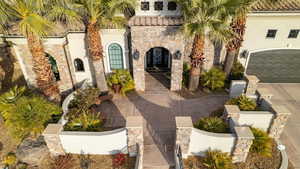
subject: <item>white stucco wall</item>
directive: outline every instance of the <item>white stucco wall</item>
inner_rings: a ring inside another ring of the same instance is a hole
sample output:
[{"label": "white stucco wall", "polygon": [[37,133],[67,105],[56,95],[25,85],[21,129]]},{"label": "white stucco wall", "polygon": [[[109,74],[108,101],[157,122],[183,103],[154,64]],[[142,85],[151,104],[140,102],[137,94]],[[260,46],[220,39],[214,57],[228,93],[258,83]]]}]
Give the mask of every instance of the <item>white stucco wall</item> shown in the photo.
[{"label": "white stucco wall", "polygon": [[222,152],[226,152],[231,153],[234,147],[235,139],[236,139],[234,134],[226,134],[212,133],[193,128],[190,140],[190,145],[188,154],[201,156],[209,149],[216,150],[214,149],[221,150]]},{"label": "white stucco wall", "polygon": [[[169,11],[168,8],[168,2],[174,0],[138,0],[138,5],[135,11],[136,11],[136,16],[176,16],[181,15],[180,8],[180,6],[177,6],[177,10],[173,11]],[[154,8],[154,2],[156,2],[157,1],[163,1],[164,5],[164,7],[162,11],[155,11]],[[150,8],[148,11],[142,11],[141,8],[141,2],[149,2]]]},{"label": "white stucco wall", "polygon": [[[245,36],[242,48],[241,48],[240,52],[247,50],[251,52],[258,50],[268,49],[273,48],[296,48],[300,49],[300,34],[297,39],[288,38],[289,33],[291,29],[300,29],[300,14],[278,14],[275,13],[271,14],[250,14],[247,19]],[[276,29],[278,30],[275,38],[266,38],[267,33],[268,29]],[[241,61],[244,65],[246,63],[246,59],[241,59]]]},{"label": "white stucco wall", "polygon": [[120,129],[116,130],[107,132],[65,132],[67,131],[62,132],[59,136],[61,140],[61,143],[65,151],[65,152],[69,153],[80,154],[101,154],[106,155],[119,153],[120,152],[127,153],[127,133],[126,129]]},{"label": "white stucco wall", "polygon": [[266,111],[242,111],[241,110],[239,119],[238,121],[240,125],[247,125],[252,126],[256,128],[263,129],[261,130],[267,131],[272,121],[274,114],[270,112]]},{"label": "white stucco wall", "polygon": [[[75,72],[75,76],[76,80],[77,83],[81,82],[87,79],[90,82],[92,82],[92,75],[90,69],[91,69],[91,65],[90,61],[88,57],[87,45],[85,42],[86,34],[84,33],[70,33],[67,35],[69,50],[70,48],[70,55],[72,62],[72,64],[74,64],[74,60],[77,58],[81,59],[84,63],[85,71],[83,72]],[[126,41],[127,41],[126,36],[126,30],[124,29],[104,29],[99,33],[101,33],[102,47],[103,45],[105,59],[104,57],[105,69],[106,72],[111,72],[109,64],[108,50],[108,46],[113,43],[117,43],[122,47],[123,55],[123,59],[124,67],[125,69],[129,67],[128,52],[128,47]]]}]

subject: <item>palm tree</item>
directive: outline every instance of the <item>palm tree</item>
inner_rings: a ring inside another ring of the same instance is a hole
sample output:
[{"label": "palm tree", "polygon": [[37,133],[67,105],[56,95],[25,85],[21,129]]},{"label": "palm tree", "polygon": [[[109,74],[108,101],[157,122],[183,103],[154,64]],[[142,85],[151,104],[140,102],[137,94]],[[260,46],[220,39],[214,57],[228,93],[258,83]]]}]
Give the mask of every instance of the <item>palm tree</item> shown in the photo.
[{"label": "palm tree", "polygon": [[238,2],[234,3],[230,1],[224,0],[176,0],[181,5],[183,14],[184,20],[183,28],[187,35],[194,37],[193,45],[191,55],[190,54],[192,68],[191,66],[189,85],[189,90],[194,91],[198,88],[199,84],[199,80],[202,66],[205,60],[204,49],[205,43],[205,39],[207,35],[212,39],[218,41],[228,41],[233,35],[230,29],[230,15],[229,15],[231,8],[235,7],[239,4]]},{"label": "palm tree", "polygon": [[60,99],[59,91],[57,83],[55,81],[52,71],[51,66],[46,56],[42,42],[42,38],[47,34],[47,31],[52,29],[53,24],[46,18],[44,14],[47,8],[45,6],[48,2],[41,0],[11,0],[7,1],[0,1],[0,19],[2,30],[7,30],[12,24],[10,23],[16,24],[18,29],[20,33],[27,38],[27,44],[32,56],[33,62],[33,69],[36,75],[37,87],[42,90],[43,94],[50,98],[52,100],[59,101]]},{"label": "palm tree", "polygon": [[107,26],[114,27],[122,26],[126,23],[124,17],[116,16],[114,15],[119,11],[124,12],[127,8],[136,6],[136,0],[55,0],[56,4],[53,8],[51,15],[52,18],[69,23],[71,23],[75,21],[79,21],[85,25],[87,34],[87,41],[88,51],[93,64],[97,86],[101,91],[108,91],[104,69],[103,57],[103,49],[101,41],[100,28],[107,27]]},{"label": "palm tree", "polygon": [[[240,49],[244,40],[246,25],[247,14],[251,11],[251,8],[256,2],[263,1],[261,0],[241,0],[241,5],[236,10],[233,15],[232,23],[231,24],[231,28],[232,30],[236,35],[233,39],[226,44],[227,52],[226,58],[224,66],[224,70],[226,74],[226,76],[229,76],[231,72],[233,65],[237,58]],[[264,3],[277,3],[282,0],[280,0],[262,0],[265,1]]]}]

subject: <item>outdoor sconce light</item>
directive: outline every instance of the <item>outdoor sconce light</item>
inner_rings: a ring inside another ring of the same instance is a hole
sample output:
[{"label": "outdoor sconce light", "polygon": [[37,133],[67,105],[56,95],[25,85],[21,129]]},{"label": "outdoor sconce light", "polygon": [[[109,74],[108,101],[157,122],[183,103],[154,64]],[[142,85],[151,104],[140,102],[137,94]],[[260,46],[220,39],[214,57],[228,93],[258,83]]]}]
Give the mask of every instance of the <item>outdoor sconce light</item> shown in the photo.
[{"label": "outdoor sconce light", "polygon": [[174,59],[179,60],[181,59],[182,55],[182,54],[178,49],[174,54]]},{"label": "outdoor sconce light", "polygon": [[136,60],[138,60],[140,56],[140,54],[138,50],[136,48],[133,54],[133,58]]}]

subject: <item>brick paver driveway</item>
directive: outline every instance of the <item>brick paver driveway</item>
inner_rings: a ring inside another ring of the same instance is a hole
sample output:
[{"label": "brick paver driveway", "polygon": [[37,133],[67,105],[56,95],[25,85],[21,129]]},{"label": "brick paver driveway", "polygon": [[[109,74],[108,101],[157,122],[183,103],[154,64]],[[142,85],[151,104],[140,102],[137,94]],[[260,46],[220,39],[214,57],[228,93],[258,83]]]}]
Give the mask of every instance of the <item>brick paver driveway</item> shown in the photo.
[{"label": "brick paver driveway", "polygon": [[174,162],[173,148],[175,144],[175,130],[176,132],[175,119],[176,116],[191,116],[194,122],[198,120],[201,117],[208,116],[210,112],[214,111],[223,106],[228,97],[223,95],[210,95],[195,99],[185,99],[175,93],[165,90],[160,91],[140,93],[135,92],[131,93],[126,97],[122,97],[120,96],[113,99],[113,102],[109,102],[103,103],[100,107],[101,111],[105,113],[107,117],[110,117],[108,121],[109,125],[114,126],[125,126],[125,119],[129,116],[141,116],[145,119],[144,124],[144,142],[145,146],[144,149],[145,153],[144,160],[144,166],[149,166],[149,168],[156,168],[150,165],[155,164],[158,168],[162,168],[168,164],[172,166]]},{"label": "brick paver driveway", "polygon": [[272,103],[275,104],[282,104],[286,106],[292,113],[287,125],[285,128],[284,132],[281,137],[282,142],[286,145],[289,158],[294,165],[296,169],[300,169],[300,84],[294,83],[296,84],[260,84],[260,87],[264,87],[270,89],[270,90],[274,95],[272,99]]}]

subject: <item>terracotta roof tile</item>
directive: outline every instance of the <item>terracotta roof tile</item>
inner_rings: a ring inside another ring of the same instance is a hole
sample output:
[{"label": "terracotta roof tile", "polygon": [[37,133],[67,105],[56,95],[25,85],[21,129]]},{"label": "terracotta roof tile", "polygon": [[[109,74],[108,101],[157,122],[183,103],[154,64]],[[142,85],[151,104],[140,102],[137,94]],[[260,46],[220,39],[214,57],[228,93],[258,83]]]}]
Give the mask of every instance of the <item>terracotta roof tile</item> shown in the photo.
[{"label": "terracotta roof tile", "polygon": [[[130,19],[129,24],[131,26],[178,26],[182,24],[183,23],[183,19],[180,17],[173,17],[167,16],[169,17],[155,16],[135,16]],[[139,21],[141,22],[138,22]]]},{"label": "terracotta roof tile", "polygon": [[280,1],[276,3],[268,2],[261,0],[259,1],[253,5],[252,10],[254,13],[257,12],[300,12],[300,0],[280,0]]}]

